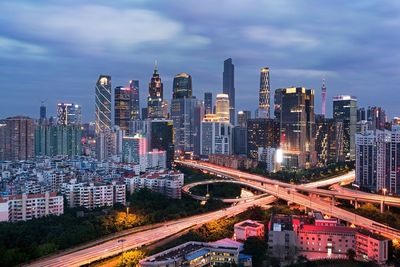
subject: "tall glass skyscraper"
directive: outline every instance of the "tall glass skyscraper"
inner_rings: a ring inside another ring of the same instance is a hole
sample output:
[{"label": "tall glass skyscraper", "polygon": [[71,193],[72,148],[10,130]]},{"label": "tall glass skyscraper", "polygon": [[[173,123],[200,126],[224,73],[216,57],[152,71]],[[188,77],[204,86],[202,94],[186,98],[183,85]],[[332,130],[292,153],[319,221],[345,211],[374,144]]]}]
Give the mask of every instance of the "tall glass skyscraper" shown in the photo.
[{"label": "tall glass skyscraper", "polygon": [[95,108],[96,122],[96,133],[99,133],[111,129],[111,93],[112,95],[111,88],[111,76],[105,75],[100,75],[96,84],[95,92],[96,94]]},{"label": "tall glass skyscraper", "polygon": [[148,114],[148,118],[163,118],[162,101],[163,103],[163,84],[159,75],[157,65],[155,65],[153,75],[149,84],[148,106],[148,111],[147,109]]},{"label": "tall glass skyscraper", "polygon": [[115,88],[114,93],[114,124],[120,127],[120,129],[125,131],[128,132],[129,128],[129,122],[131,114],[131,89],[129,88],[125,88],[121,86],[119,86]]},{"label": "tall glass skyscraper", "polygon": [[140,118],[140,109],[139,90],[139,81],[137,80],[130,80],[129,82],[129,86],[131,95],[130,110],[130,120],[139,120]]},{"label": "tall glass skyscraper", "polygon": [[205,114],[212,114],[213,112],[213,102],[212,93],[210,92],[205,92],[204,95],[204,100]]},{"label": "tall glass skyscraper", "polygon": [[192,79],[190,75],[186,73],[180,73],[175,76],[173,82],[173,99],[188,98],[192,97]]},{"label": "tall glass skyscraper", "polygon": [[230,122],[233,126],[235,123],[235,97],[234,76],[234,65],[231,58],[229,58],[224,61],[223,82],[223,93],[228,95],[229,97],[229,102],[230,106],[229,107],[230,118]]},{"label": "tall glass skyscraper", "polygon": [[70,103],[59,103],[57,106],[57,124],[66,126],[67,125],[81,125],[82,121],[82,117],[81,106],[76,104]]},{"label": "tall glass skyscraper", "polygon": [[269,68],[265,67],[260,70],[260,79],[259,100],[259,107],[258,114],[260,118],[270,118],[270,81]]}]

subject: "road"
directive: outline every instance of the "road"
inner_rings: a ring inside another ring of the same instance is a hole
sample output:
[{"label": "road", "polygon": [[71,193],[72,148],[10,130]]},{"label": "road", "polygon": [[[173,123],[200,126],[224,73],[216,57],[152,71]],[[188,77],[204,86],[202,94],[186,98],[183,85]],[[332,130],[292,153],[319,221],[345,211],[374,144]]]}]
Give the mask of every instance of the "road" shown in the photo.
[{"label": "road", "polygon": [[[63,255],[55,255],[51,257],[42,259],[32,263],[28,266],[41,267],[50,266],[54,267],[69,266],[67,267],[79,266],[118,254],[123,250],[131,250],[166,238],[171,235],[194,226],[199,225],[228,216],[233,216],[242,212],[254,205],[263,206],[274,202],[276,198],[272,196],[268,196],[261,199],[250,201],[233,206],[223,210],[195,216],[165,223],[164,225],[158,228],[144,231],[113,240],[84,249]],[[126,240],[121,243],[117,240]]]}]

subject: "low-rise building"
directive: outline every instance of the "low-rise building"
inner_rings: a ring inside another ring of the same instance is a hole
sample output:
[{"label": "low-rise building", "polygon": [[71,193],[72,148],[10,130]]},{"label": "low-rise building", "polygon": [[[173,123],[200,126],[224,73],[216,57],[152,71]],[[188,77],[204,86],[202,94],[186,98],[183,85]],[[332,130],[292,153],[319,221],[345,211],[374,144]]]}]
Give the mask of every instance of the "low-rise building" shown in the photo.
[{"label": "low-rise building", "polygon": [[132,193],[143,188],[147,188],[153,191],[161,193],[171,198],[181,199],[181,189],[184,183],[184,174],[180,172],[168,170],[154,170],[138,176],[125,177],[125,181],[128,191]]},{"label": "low-rise building", "polygon": [[5,198],[0,198],[0,221],[7,221],[11,222],[24,221],[49,215],[59,215],[63,214],[64,210],[63,197],[58,195],[54,192],[47,192],[43,194],[30,194],[12,195]]},{"label": "low-rise building", "polygon": [[257,161],[249,158],[245,156],[237,155],[230,155],[216,154],[212,154],[208,156],[209,162],[215,164],[226,167],[236,169],[244,168],[245,169],[249,169],[257,167]]},{"label": "low-rise building", "polygon": [[383,236],[364,230],[360,230],[355,234],[356,242],[356,254],[357,256],[366,260],[378,262],[376,263],[380,264],[384,264],[388,260],[389,240]]},{"label": "low-rise building", "polygon": [[268,225],[269,232],[268,233],[268,252],[271,257],[278,258],[282,260],[288,260],[292,259],[295,255],[296,251],[296,237],[295,233],[293,229],[292,220],[291,216],[285,215],[273,215]]},{"label": "low-rise building", "polygon": [[265,238],[264,233],[264,225],[261,223],[255,221],[249,220],[245,220],[234,225],[234,239],[242,241],[247,240],[248,237],[257,237],[261,239]]}]

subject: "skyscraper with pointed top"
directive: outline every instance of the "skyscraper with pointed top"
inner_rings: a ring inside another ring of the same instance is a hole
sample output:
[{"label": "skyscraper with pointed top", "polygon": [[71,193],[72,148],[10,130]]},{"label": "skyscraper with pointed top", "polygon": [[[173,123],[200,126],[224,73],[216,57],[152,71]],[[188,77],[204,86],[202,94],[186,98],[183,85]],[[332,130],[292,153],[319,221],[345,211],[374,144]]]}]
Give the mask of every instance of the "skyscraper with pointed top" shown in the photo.
[{"label": "skyscraper with pointed top", "polygon": [[153,75],[149,84],[148,105],[148,118],[163,118],[162,101],[163,103],[163,84],[161,80],[160,76],[158,72],[158,68],[157,61],[155,61],[155,65]]},{"label": "skyscraper with pointed top", "polygon": [[228,95],[229,97],[229,111],[230,123],[235,126],[235,97],[234,76],[234,65],[231,58],[229,58],[224,61],[223,82],[223,93]]},{"label": "skyscraper with pointed top", "polygon": [[325,118],[326,114],[326,99],[327,91],[325,79],[323,79],[323,82],[321,90],[322,102],[322,114]]}]

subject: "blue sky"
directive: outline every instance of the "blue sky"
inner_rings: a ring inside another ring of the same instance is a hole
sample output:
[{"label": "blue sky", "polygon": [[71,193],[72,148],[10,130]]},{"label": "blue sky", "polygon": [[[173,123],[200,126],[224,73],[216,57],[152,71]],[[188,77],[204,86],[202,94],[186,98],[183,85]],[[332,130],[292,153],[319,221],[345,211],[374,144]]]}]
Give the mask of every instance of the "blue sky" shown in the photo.
[{"label": "blue sky", "polygon": [[94,120],[94,85],[99,74],[111,74],[113,87],[126,84],[131,79],[140,79],[141,106],[145,106],[148,87],[155,59],[157,59],[166,97],[171,98],[173,76],[181,72],[192,74],[194,94],[202,100],[204,91],[222,92],[222,76],[223,60],[231,56],[235,65],[235,80],[237,109],[256,110],[258,101],[259,68],[267,66],[271,69],[271,89],[290,86],[303,86],[316,89],[316,112],[320,111],[320,88],[323,77],[327,80],[329,102],[327,109],[331,114],[331,98],[337,94],[349,94],[357,96],[361,106],[375,105],[384,107],[390,117],[399,116],[400,82],[400,1],[341,1],[288,0],[270,1],[251,0],[152,1],[1,1],[0,28],[0,118],[20,114],[38,117],[41,100],[46,100],[49,114],[55,114],[56,102],[73,102],[83,105],[84,121]]}]

